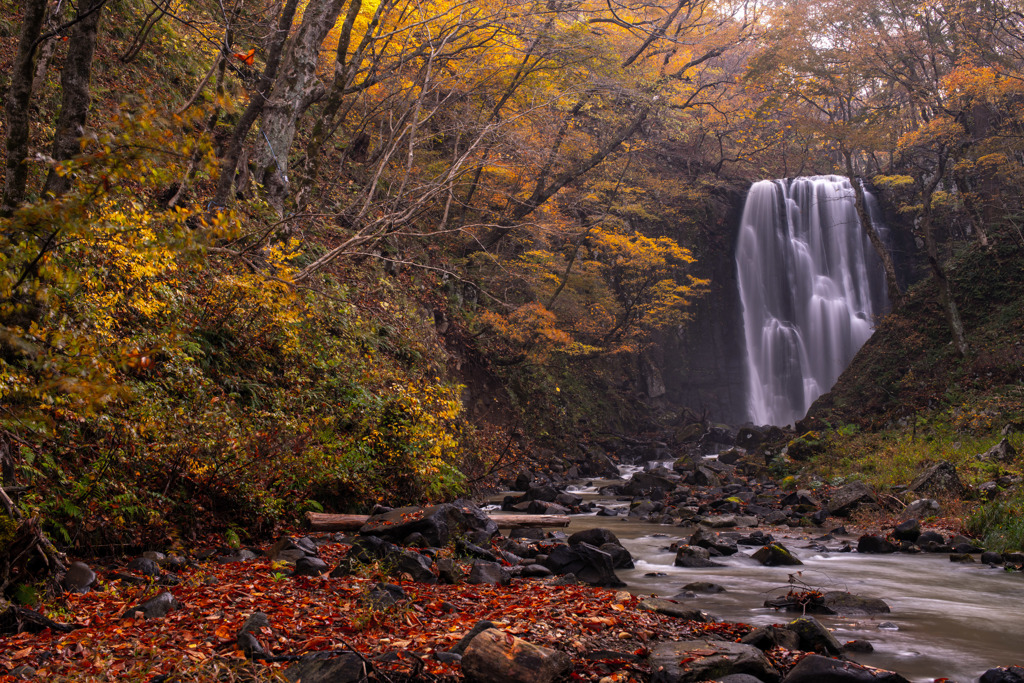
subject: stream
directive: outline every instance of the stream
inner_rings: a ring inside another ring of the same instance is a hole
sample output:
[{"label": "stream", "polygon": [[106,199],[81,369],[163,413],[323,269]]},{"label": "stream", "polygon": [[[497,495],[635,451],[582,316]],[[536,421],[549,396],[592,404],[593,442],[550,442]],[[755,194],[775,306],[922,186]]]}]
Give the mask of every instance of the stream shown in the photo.
[{"label": "stream", "polygon": [[[786,594],[791,577],[821,591],[838,590],[885,600],[892,613],[864,617],[816,616],[842,642],[855,639],[869,640],[875,652],[849,655],[859,663],[895,671],[913,681],[932,681],[940,677],[962,682],[975,681],[990,667],[1024,665],[1024,575],[978,564],[967,565],[950,562],[948,554],[905,554],[877,555],[823,551],[808,547],[826,531],[764,528],[796,554],[805,565],[794,567],[765,567],[748,557],[756,548],[743,545],[735,556],[714,558],[724,567],[695,569],[674,567],[675,552],[668,546],[687,540],[696,528],[656,525],[623,517],[573,516],[567,534],[592,527],[610,528],[633,556],[636,569],[615,571],[633,593],[675,598],[689,582],[704,581],[721,584],[727,592],[675,599],[706,611],[717,619],[757,625],[781,624],[800,615],[763,607],[765,599]],[[569,487],[583,497],[609,507],[629,505],[597,494],[597,487]],[[639,468],[623,468],[626,479]],[[828,547],[837,547],[837,541],[826,541]]]}]

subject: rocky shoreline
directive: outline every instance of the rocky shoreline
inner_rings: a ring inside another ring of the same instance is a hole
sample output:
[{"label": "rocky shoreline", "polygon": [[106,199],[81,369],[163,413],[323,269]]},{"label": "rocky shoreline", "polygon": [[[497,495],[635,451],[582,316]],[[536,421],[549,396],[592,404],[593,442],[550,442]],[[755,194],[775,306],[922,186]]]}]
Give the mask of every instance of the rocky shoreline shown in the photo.
[{"label": "rocky shoreline", "polygon": [[[211,548],[188,556],[150,552],[123,565],[93,568],[76,561],[62,579],[65,622],[8,604],[0,612],[0,673],[15,679],[108,680],[80,665],[100,661],[120,679],[135,675],[129,658],[117,658],[118,647],[134,637],[137,648],[149,648],[147,681],[202,680],[210,668],[247,666],[251,680],[352,681],[445,680],[547,682],[561,680],[762,683],[905,681],[901,675],[856,664],[849,658],[872,647],[864,641],[839,642],[813,615],[885,614],[890,609],[882,599],[798,586],[764,605],[799,616],[767,628],[720,622],[699,607],[699,595],[721,589],[710,583],[694,583],[672,598],[637,597],[626,592],[616,570],[633,568],[633,558],[611,529],[621,506],[627,519],[693,528],[674,548],[676,567],[716,567],[720,558],[743,552],[765,566],[800,565],[802,561],[773,534],[820,530],[813,543],[820,551],[860,553],[948,553],[951,560],[1021,570],[1024,553],[987,553],[971,538],[921,524],[939,512],[937,499],[962,486],[949,463],[938,463],[906,487],[913,499],[885,533],[863,533],[853,542],[845,538],[850,517],[883,511],[878,496],[861,482],[809,490],[784,490],[765,475],[763,463],[739,447],[724,450],[716,460],[692,456],[671,460],[656,442],[644,454],[660,464],[600,490],[615,506],[586,501],[573,489],[620,473],[611,458],[590,458],[558,475],[522,472],[507,484],[521,493],[505,497],[501,509],[519,514],[594,514],[608,518],[609,526],[570,533],[525,527],[501,536],[495,520],[473,502],[461,501],[429,507],[377,508],[357,533],[283,537],[264,548]],[[982,675],[981,683],[1024,683],[1024,669],[996,667]],[[297,600],[305,603],[305,621],[288,605]]]}]

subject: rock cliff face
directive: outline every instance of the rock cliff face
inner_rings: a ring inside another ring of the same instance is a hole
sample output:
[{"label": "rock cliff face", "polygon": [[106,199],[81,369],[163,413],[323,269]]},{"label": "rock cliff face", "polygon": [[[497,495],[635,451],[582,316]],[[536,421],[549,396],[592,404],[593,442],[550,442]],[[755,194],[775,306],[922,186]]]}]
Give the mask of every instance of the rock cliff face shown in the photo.
[{"label": "rock cliff face", "polygon": [[704,226],[702,237],[693,249],[697,262],[693,275],[710,280],[710,290],[693,304],[691,323],[664,337],[654,360],[661,373],[665,388],[664,399],[671,404],[688,407],[698,414],[706,413],[712,421],[739,424],[747,420],[745,377],[745,348],[742,331],[742,312],[739,298],[735,265],[735,249],[736,233],[746,191],[734,187],[716,197],[710,221]]}]

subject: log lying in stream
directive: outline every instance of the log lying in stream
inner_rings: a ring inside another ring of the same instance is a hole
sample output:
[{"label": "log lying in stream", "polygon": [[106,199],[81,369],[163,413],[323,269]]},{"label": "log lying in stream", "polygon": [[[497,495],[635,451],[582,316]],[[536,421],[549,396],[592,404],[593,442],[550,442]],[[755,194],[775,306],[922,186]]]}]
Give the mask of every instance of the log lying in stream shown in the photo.
[{"label": "log lying in stream", "polygon": [[[562,515],[497,514],[488,516],[501,528],[508,529],[536,527],[568,527],[571,517]],[[357,531],[368,521],[369,515],[331,514],[327,513],[307,512],[306,515],[311,531]]]}]

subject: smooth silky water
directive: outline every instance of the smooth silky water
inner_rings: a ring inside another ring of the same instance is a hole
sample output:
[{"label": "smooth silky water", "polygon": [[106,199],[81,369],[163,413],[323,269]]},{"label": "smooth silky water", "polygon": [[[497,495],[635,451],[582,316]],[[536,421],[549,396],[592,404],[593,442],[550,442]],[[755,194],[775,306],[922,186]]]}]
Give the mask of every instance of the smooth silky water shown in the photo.
[{"label": "smooth silky water", "polygon": [[[707,581],[724,586],[727,592],[678,600],[707,611],[718,619],[758,625],[783,624],[799,615],[762,607],[765,599],[787,593],[791,578],[821,590],[844,590],[857,595],[881,598],[891,607],[891,613],[864,617],[817,616],[841,642],[865,638],[876,648],[873,653],[852,655],[857,662],[895,671],[916,682],[945,677],[963,683],[974,681],[991,666],[1024,665],[1024,575],[982,566],[951,563],[946,554],[876,555],[819,551],[805,547],[825,532],[791,536],[786,530],[769,530],[805,563],[799,567],[764,567],[747,556],[757,548],[741,546],[737,555],[717,559],[722,568],[694,569],[673,567],[675,553],[668,548],[674,542],[685,542],[696,528],[655,525],[619,518],[575,515],[566,533],[594,527],[610,528],[634,557],[636,569],[616,571],[634,594],[674,597],[690,582]],[[878,628],[886,622],[897,625],[899,631]]]},{"label": "smooth silky water", "polygon": [[[840,643],[860,638],[872,642],[874,653],[851,655],[856,662],[897,672],[915,682],[945,678],[962,683],[975,682],[988,668],[1024,664],[1024,576],[977,564],[967,565],[950,562],[947,554],[914,554],[871,555],[852,552],[824,552],[809,545],[837,547],[843,539],[855,543],[855,537],[820,542],[824,529],[801,533],[785,528],[761,527],[794,552],[805,564],[793,567],[765,567],[748,557],[757,548],[743,545],[736,555],[716,559],[723,567],[700,569],[674,567],[673,543],[684,543],[697,528],[650,524],[625,517],[603,517],[573,514],[567,533],[598,527],[611,529],[634,558],[635,569],[615,571],[634,594],[674,598],[690,582],[705,581],[722,585],[727,592],[678,599],[681,603],[703,609],[719,620],[759,625],[782,624],[800,615],[763,607],[764,600],[787,593],[793,580],[798,587],[845,591],[865,597],[882,598],[890,607],[891,613],[864,617],[814,616],[832,630]],[[597,491],[607,484],[622,484],[622,480],[597,480],[574,488],[577,495],[611,509],[628,510],[629,502],[607,497]],[[619,466],[624,478],[663,463],[649,463],[647,467]]]}]

